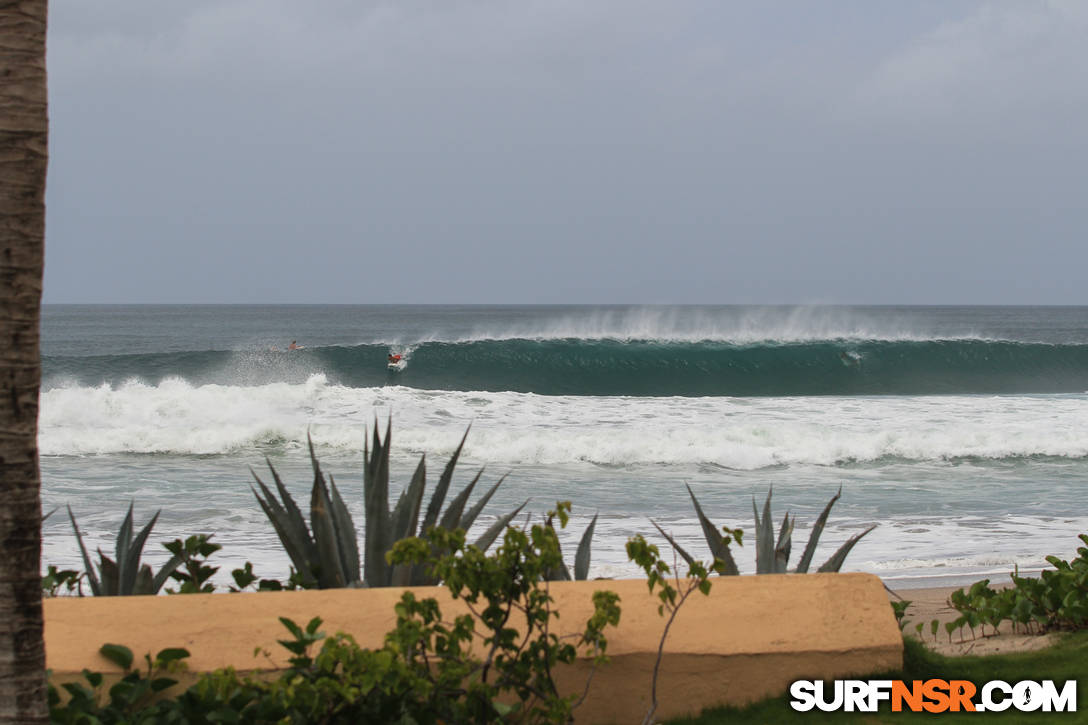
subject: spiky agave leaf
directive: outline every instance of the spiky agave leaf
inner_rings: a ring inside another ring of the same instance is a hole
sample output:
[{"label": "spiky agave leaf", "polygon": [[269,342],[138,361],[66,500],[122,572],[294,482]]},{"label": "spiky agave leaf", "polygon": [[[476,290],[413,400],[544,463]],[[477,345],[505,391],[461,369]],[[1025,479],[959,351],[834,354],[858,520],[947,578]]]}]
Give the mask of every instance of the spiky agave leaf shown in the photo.
[{"label": "spiky agave leaf", "polygon": [[[432,494],[422,523],[417,534],[423,537],[432,527],[439,526],[448,530],[459,528],[468,531],[507,476],[502,476],[473,506],[466,511],[468,500],[482,476],[483,470],[478,471],[469,484],[452,499],[443,511],[443,507],[452,482],[452,477],[470,431],[469,425],[446,465]],[[522,504],[515,510],[499,518],[477,540],[475,545],[485,551],[526,504]],[[434,583],[422,566],[413,566],[408,579],[412,585]],[[402,582],[405,574],[399,572],[395,576]],[[392,546],[395,541],[390,541],[388,545]]]},{"label": "spiky agave leaf", "polygon": [[251,488],[262,509],[271,522],[295,569],[299,574],[305,586],[342,587],[360,581],[357,534],[349,512],[333,479],[327,485],[314,450],[312,439],[308,433],[307,440],[314,476],[314,482],[311,491],[311,515],[308,527],[301,511],[271,463],[266,459],[282,501],[274,495],[255,472],[251,472],[261,491]]},{"label": "spiky agave leaf", "polygon": [[328,487],[315,453],[311,436],[307,433],[308,448],[314,473],[314,489],[321,512],[313,506],[314,493],[311,497],[311,525],[321,558],[322,568],[331,568],[330,572],[324,575],[327,587],[343,587],[360,581],[357,534],[350,515],[330,474]]},{"label": "spiky agave leaf", "polygon": [[[152,577],[149,564],[140,565],[143,547],[161,512],[157,512],[139,533],[133,538],[133,503],[130,507],[120,527],[116,541],[116,562],[98,549],[99,560],[97,577],[72,510],[68,507],[69,516],[76,534],[92,594],[96,596],[124,596],[138,594],[154,594],[182,562],[181,557],[175,555],[163,565],[157,576]],[[146,583],[142,577],[144,570],[148,571]]]},{"label": "spiky agave leaf", "polygon": [[78,544],[80,548],[85,570],[92,593],[96,596],[101,596],[102,588],[99,580],[96,574],[90,558],[83,541],[81,533],[77,524],[70,506],[67,508],[74,531],[76,535]]},{"label": "spiky agave leaf", "polygon": [[157,593],[165,581],[165,576],[161,583],[156,584],[155,579],[152,574],[151,567],[145,563],[138,572],[135,578],[132,593],[135,595],[153,595]]},{"label": "spiky agave leaf", "polygon": [[[309,529],[300,508],[290,494],[278,473],[272,465],[270,460],[266,458],[266,462],[269,468],[282,503],[282,510],[284,514],[284,519],[289,525],[288,530],[291,531],[297,545],[302,545],[305,551],[305,543],[312,541]],[[265,495],[272,501],[276,500],[267,495],[267,490]],[[308,554],[312,557],[313,553],[311,550]]]},{"label": "spiky agave leaf", "polygon": [[[443,521],[439,522],[442,506],[452,481],[452,477],[471,426],[468,427],[451,457],[445,466],[435,489],[432,493],[422,524],[419,526],[418,533],[414,531],[405,536],[424,535],[438,524],[444,528],[453,528],[458,522],[451,515],[441,516]],[[394,568],[389,578],[392,585],[424,585],[438,583],[428,575],[424,565],[405,566],[401,565]],[[424,484],[421,477],[419,492],[419,502],[421,506]],[[390,547],[403,536],[391,539],[388,543]],[[482,469],[470,485],[474,486],[482,473]],[[463,509],[467,496],[461,498],[460,504]],[[422,458],[419,467],[423,466]]]},{"label": "spiky agave leaf", "polygon": [[[378,436],[376,424],[372,454],[368,454],[366,470],[370,481],[366,491],[367,511],[366,551],[367,583],[374,587],[396,583],[416,585],[430,582],[422,567],[415,566],[406,571],[386,565],[384,555],[399,539],[414,535],[423,535],[436,525],[451,530],[459,527],[468,530],[505,477],[498,482],[466,513],[467,503],[482,474],[482,469],[463,490],[443,509],[457,463],[463,450],[471,425],[466,431],[445,467],[431,496],[422,523],[417,530],[415,526],[425,490],[425,468],[422,460],[392,515],[386,514],[384,525],[379,514],[383,505],[382,499],[388,500],[389,455],[390,447],[388,430],[384,441]],[[476,543],[486,549],[521,508],[496,522]],[[381,560],[373,567],[375,575],[371,576],[371,555]]]},{"label": "spiky agave leaf", "polygon": [[[389,547],[402,539],[423,534],[417,530],[426,483],[425,454],[420,460],[408,486],[402,491],[392,517]],[[425,569],[422,565],[396,564],[387,569],[387,584],[394,586],[409,586],[415,584],[422,584],[426,580]]]},{"label": "spiky agave leaf", "polygon": [[[174,555],[160,570],[151,577],[151,585],[149,594],[157,594],[172,573],[181,565],[183,561],[182,557],[178,555]],[[142,593],[137,591],[140,581],[141,576],[145,570],[149,576],[151,571],[150,565],[144,564],[137,575],[133,589],[133,593]]]},{"label": "spiky agave leaf", "polygon": [[317,579],[319,588],[343,588],[347,583],[343,575],[343,564],[336,541],[336,534],[329,520],[331,515],[327,513],[327,505],[322,499],[322,495],[316,487],[312,492],[311,511],[311,522],[318,551],[318,562],[316,570]]},{"label": "spiky agave leaf", "polygon": [[299,574],[305,586],[333,587],[344,586],[359,581],[359,562],[357,536],[354,524],[334,481],[327,485],[316,456],[311,438],[308,433],[308,446],[315,478],[311,492],[311,521],[308,527],[298,506],[270,461],[266,459],[282,502],[274,495],[255,472],[250,471],[261,490],[251,489],[277,534],[295,569]]},{"label": "spiky agave leaf", "polygon": [[[386,530],[387,539],[382,546],[388,551],[399,540],[417,535],[417,527],[426,485],[425,453],[420,460],[409,484],[401,493]],[[423,576],[423,567],[403,564],[386,565],[385,578],[381,583],[373,583],[367,579],[368,586],[409,586],[415,584],[417,579]]]},{"label": "spiky agave leaf", "polygon": [[772,490],[769,490],[767,498],[764,505],[762,517],[758,514],[753,496],[753,509],[756,519],[756,574],[762,574],[775,573],[775,547],[773,523],[770,508],[771,504]]},{"label": "spiky agave leaf", "polygon": [[390,579],[390,573],[385,557],[390,536],[389,530],[391,526],[388,504],[389,470],[389,459],[391,435],[391,417],[387,424],[385,440],[381,438],[376,419],[372,438],[373,452],[364,447],[364,499],[365,519],[364,542],[364,579],[368,586],[376,587],[387,586]]},{"label": "spiky agave leaf", "polygon": [[[132,538],[133,524],[133,502],[130,502],[130,506],[126,515],[118,532],[115,549],[116,562],[119,578],[117,591],[120,592],[123,584],[123,573],[127,565]],[[132,574],[135,575],[135,569]]]},{"label": "spiky agave leaf", "polygon": [[[528,499],[513,510],[497,518],[475,541],[472,545],[485,552],[506,529],[527,504]],[[438,583],[438,579],[428,575],[426,565],[412,566],[409,585],[414,586],[434,585]]]},{"label": "spiky agave leaf", "polygon": [[349,584],[361,583],[361,574],[358,544],[358,535],[352,518],[347,508],[331,474],[329,478],[333,519],[336,529],[339,548],[346,578]]},{"label": "spiky agave leaf", "polygon": [[[504,479],[500,479],[470,510],[465,511],[468,499],[479,479],[480,474],[441,511],[455,467],[465,441],[464,437],[446,466],[430,503],[423,525],[417,530],[425,487],[425,459],[421,459],[410,483],[401,493],[393,512],[389,512],[389,493],[391,418],[383,438],[376,419],[372,436],[367,436],[364,448],[364,502],[366,521],[362,567],[364,585],[379,587],[394,584],[417,584],[422,574],[421,567],[391,567],[384,557],[397,540],[420,534],[439,522],[445,528],[470,527]],[[273,467],[269,464],[282,500],[282,504],[254,472],[254,477],[261,492],[251,488],[304,581],[324,587],[352,585],[359,582],[359,556],[356,528],[331,475],[327,486],[308,435],[308,440],[315,477],[311,497],[311,514],[308,528],[300,511]],[[499,519],[476,543],[487,548],[523,507]]]},{"label": "spiky agave leaf", "polygon": [[[365,532],[365,550],[366,582],[371,586],[418,584],[427,579],[421,567],[391,567],[385,561],[385,554],[399,539],[416,535],[415,525],[422,502],[425,485],[425,466],[422,459],[411,482],[398,501],[397,511],[388,514],[388,489],[390,440],[389,421],[384,442],[378,434],[376,422],[372,454],[367,453],[365,489],[367,509],[367,528]],[[448,529],[454,529],[461,523],[467,501],[480,477],[481,471],[465,489],[460,492],[442,513],[442,506],[467,435],[467,429],[455,452],[445,467],[429,503],[419,534],[423,534],[436,524]]]},{"label": "spiky agave leaf", "polygon": [[103,596],[117,596],[121,594],[119,586],[119,569],[116,563],[102,552],[100,548],[97,550],[100,560],[100,570]]},{"label": "spiky agave leaf", "polygon": [[317,579],[313,568],[318,559],[317,551],[309,530],[300,513],[296,521],[291,510],[298,512],[298,508],[290,494],[282,484],[270,462],[269,466],[278,485],[285,505],[281,504],[251,468],[251,473],[264,494],[263,498],[255,489],[251,488],[259,504],[273,526],[285,550],[306,586],[313,586],[317,584]]},{"label": "spiky agave leaf", "polygon": [[439,524],[440,527],[447,530],[452,530],[459,527],[468,499],[483,473],[482,468],[474,477],[465,488],[460,491],[449,504],[440,519]]},{"label": "spiky agave leaf", "polygon": [[546,581],[572,581],[572,577],[570,571],[562,559],[562,550],[557,538],[556,543],[560,560],[558,566],[550,569],[543,574]]},{"label": "spiky agave leaf", "polygon": [[525,502],[513,510],[501,516],[475,541],[474,545],[482,551],[486,551],[494,542],[503,531],[509,526],[511,522],[521,511],[528,504],[528,498]]},{"label": "spiky agave leaf", "polygon": [[848,539],[832,556],[829,560],[818,569],[818,572],[838,572],[844,563],[845,559],[856,543],[863,537],[877,527],[874,524],[862,532]]},{"label": "spiky agave leaf", "polygon": [[666,539],[673,548],[685,561],[689,567],[693,566],[695,563],[695,559],[675,541],[675,539],[669,534],[656,522],[651,519],[651,522]]},{"label": "spiky agave leaf", "polygon": [[[393,586],[422,585],[438,583],[426,574],[426,567],[421,565],[411,566],[411,572],[400,571],[401,567],[394,568],[393,581]],[[469,510],[462,515],[457,526],[466,532],[470,530],[483,509],[506,478],[505,473]],[[487,531],[475,542],[478,547],[486,550],[514,516],[522,509],[521,505],[514,512],[507,517],[505,522],[496,521],[494,525],[498,527],[489,539]],[[474,487],[483,472],[482,468],[470,485]],[[443,522],[452,521],[453,516],[443,516]],[[451,508],[455,508],[459,504],[451,502]],[[426,531],[421,529],[418,535],[423,535]],[[463,508],[463,503],[459,506]]]},{"label": "spiky agave leaf", "polygon": [[420,533],[425,534],[431,528],[438,524],[439,518],[444,500],[452,480],[453,473],[461,453],[471,427],[471,424],[466,430],[461,440],[444,469],[429,503]]},{"label": "spiky agave leaf", "polygon": [[775,547],[774,558],[774,569],[775,573],[786,573],[788,565],[788,561],[791,549],[792,534],[796,520],[796,518],[790,518],[788,511],[783,520],[779,533],[778,541]]},{"label": "spiky agave leaf", "polygon": [[[467,532],[471,528],[478,516],[500,486],[505,481],[506,475],[505,473],[461,518],[459,525],[460,528]],[[482,475],[483,470],[479,471]]]},{"label": "spiky agave leaf", "polygon": [[315,477],[311,493],[311,526],[319,557],[318,583],[321,588],[341,588],[347,584],[333,515],[331,498],[327,485],[315,459]]},{"label": "spiky agave leaf", "polygon": [[[161,513],[161,509],[155,513],[151,519],[134,539],[131,538],[131,519],[132,507],[130,503],[129,515],[128,519],[130,523],[129,534],[130,539],[123,567],[118,560],[118,566],[120,577],[120,594],[136,593],[134,588],[142,556],[142,552],[151,531]],[[168,576],[181,562],[181,558],[174,556],[163,568],[169,568]]]},{"label": "spiky agave leaf", "polygon": [[545,518],[544,523],[548,530],[555,536],[555,540],[558,556],[558,565],[544,572],[544,579],[548,581],[572,581],[571,573],[563,559],[561,543],[553,524],[554,513],[549,515]]},{"label": "spiky agave leaf", "polygon": [[416,536],[425,485],[426,473],[425,454],[420,460],[409,484],[401,493],[392,516],[391,537],[393,542],[406,538]]},{"label": "spiky agave leaf", "polygon": [[594,516],[589,525],[583,534],[576,552],[574,568],[574,579],[580,581],[587,580],[590,563],[591,549],[591,541],[599,515],[599,511]]},{"label": "spiky agave leaf", "polygon": [[738,575],[739,571],[736,565],[729,548],[721,534],[704,513],[690,486],[685,484],[691,498],[703,531],[704,536],[714,558],[722,561],[723,565],[720,573],[724,575]]},{"label": "spiky agave leaf", "polygon": [[836,501],[840,498],[842,490],[841,484],[838,491],[830,500],[825,507],[814,525],[804,552],[795,571],[797,573],[807,573],[813,557],[819,539],[825,526],[831,510]]}]

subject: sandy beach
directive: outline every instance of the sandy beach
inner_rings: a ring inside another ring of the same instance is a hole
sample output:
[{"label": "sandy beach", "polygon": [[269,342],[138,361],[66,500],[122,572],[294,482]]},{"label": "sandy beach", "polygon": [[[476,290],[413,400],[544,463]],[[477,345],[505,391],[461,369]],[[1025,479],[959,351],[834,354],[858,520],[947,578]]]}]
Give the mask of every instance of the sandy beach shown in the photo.
[{"label": "sandy beach", "polygon": [[[982,655],[1036,650],[1050,646],[1058,635],[1054,633],[1036,635],[1012,633],[1011,624],[1007,622],[1002,624],[997,635],[982,636],[977,630],[973,638],[970,629],[965,628],[960,632],[954,632],[950,640],[942,624],[956,619],[960,615],[949,603],[949,597],[955,590],[966,587],[953,586],[909,589],[901,587],[890,587],[889,600],[894,602],[899,598],[911,601],[906,613],[904,632],[907,636],[918,637],[914,626],[920,622],[925,624],[921,638],[929,649],[947,655]],[[929,623],[936,618],[941,624],[935,640],[930,632]],[[990,584],[998,589],[1003,585],[999,582]]]}]

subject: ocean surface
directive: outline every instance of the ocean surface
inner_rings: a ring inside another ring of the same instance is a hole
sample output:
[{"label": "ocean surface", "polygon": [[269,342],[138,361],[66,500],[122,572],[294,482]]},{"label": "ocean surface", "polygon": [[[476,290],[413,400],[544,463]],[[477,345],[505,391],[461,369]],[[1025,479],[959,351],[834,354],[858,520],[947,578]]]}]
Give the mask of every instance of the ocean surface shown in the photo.
[{"label": "ocean surface", "polygon": [[[261,474],[270,460],[303,503],[313,479],[306,450],[307,433],[362,526],[362,449],[367,430],[392,418],[394,485],[405,485],[419,456],[426,453],[431,482],[471,425],[455,489],[484,467],[483,483],[509,475],[478,525],[525,501],[536,516],[563,498],[573,501],[575,515],[564,537],[569,553],[591,516],[599,512],[591,575],[636,576],[624,553],[625,539],[638,532],[667,548],[650,523],[651,517],[694,554],[708,555],[684,484],[688,484],[715,523],[752,530],[752,505],[773,490],[774,515],[796,514],[795,560],[822,505],[843,487],[815,558],[820,564],[846,539],[874,522],[878,527],[857,545],[843,569],[876,572],[894,586],[938,585],[1043,568],[1047,554],[1071,557],[1088,522],[1088,307],[172,306],[53,306],[43,308],[40,444],[44,510],[61,507],[44,525],[44,563],[76,568],[80,556],[63,506],[71,505],[89,542],[109,553],[126,507],[134,501],[138,525],[163,510],[147,550],[152,562],[167,558],[158,542],[195,533],[215,533],[222,584],[230,569],[249,559],[260,575],[286,577],[288,560],[250,490],[251,468]],[[755,571],[752,544],[735,552],[743,573]],[[396,369],[386,365],[389,353],[403,355]]]}]

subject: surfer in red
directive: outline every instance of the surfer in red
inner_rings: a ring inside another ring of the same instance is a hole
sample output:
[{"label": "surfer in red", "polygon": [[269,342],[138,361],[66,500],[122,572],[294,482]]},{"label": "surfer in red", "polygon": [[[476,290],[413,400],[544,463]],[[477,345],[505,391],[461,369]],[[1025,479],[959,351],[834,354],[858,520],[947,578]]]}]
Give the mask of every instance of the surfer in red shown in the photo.
[{"label": "surfer in red", "polygon": [[396,364],[402,359],[402,355],[398,354],[392,354],[392,353],[388,355],[388,360],[389,364]]}]

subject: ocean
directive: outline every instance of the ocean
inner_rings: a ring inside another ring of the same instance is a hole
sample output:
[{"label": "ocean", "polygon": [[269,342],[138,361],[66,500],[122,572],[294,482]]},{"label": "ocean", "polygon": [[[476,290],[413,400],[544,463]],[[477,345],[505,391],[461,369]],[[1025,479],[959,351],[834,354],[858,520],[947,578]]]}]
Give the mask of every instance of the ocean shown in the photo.
[{"label": "ocean", "polygon": [[[71,506],[89,542],[112,555],[114,536],[131,501],[139,524],[162,511],[146,552],[152,563],[168,558],[159,542],[196,533],[215,533],[220,584],[247,559],[261,576],[287,577],[288,561],[250,489],[253,475],[274,464],[300,502],[307,502],[312,477],[306,445],[309,434],[325,471],[331,473],[362,527],[362,446],[369,429],[392,420],[394,486],[405,486],[419,457],[425,453],[431,482],[471,425],[454,486],[458,490],[482,467],[484,484],[508,476],[478,525],[528,500],[527,510],[538,517],[558,500],[572,500],[574,517],[562,540],[570,554],[591,516],[598,513],[591,576],[637,576],[624,554],[625,540],[638,532],[667,549],[651,518],[694,554],[708,556],[685,484],[716,524],[753,530],[752,504],[772,490],[775,519],[796,514],[795,561],[823,505],[842,487],[815,559],[821,564],[841,542],[873,523],[878,525],[851,553],[843,570],[873,571],[894,587],[954,584],[1046,567],[1045,555],[1072,556],[1088,517],[1088,307],[211,306],[116,306],[48,305],[43,308],[40,432],[43,507],[61,509],[44,524],[44,564],[79,567],[78,549],[63,507]],[[754,545],[735,551],[742,573],[754,572]],[[403,357],[395,370],[385,363],[392,352]]]}]

